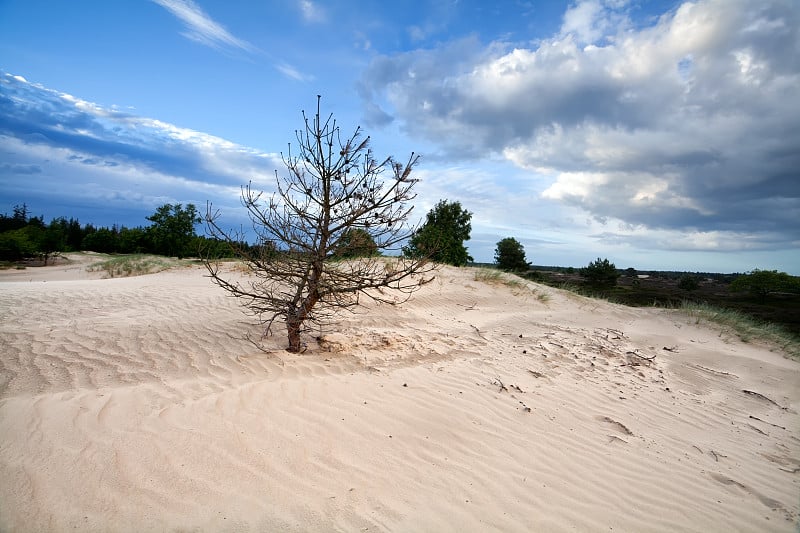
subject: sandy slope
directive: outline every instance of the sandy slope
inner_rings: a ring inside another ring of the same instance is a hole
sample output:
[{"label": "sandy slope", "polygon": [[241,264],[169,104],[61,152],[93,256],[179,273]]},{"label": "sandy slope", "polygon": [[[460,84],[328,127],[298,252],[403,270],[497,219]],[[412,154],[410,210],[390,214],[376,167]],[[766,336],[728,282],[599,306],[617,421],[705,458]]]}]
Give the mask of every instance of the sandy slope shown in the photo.
[{"label": "sandy slope", "polygon": [[624,308],[533,284],[520,289],[476,281],[473,269],[443,268],[437,279],[402,307],[372,306],[344,318],[320,345],[309,338],[310,350],[299,357],[282,352],[283,337],[271,338],[274,354],[261,353],[241,337],[250,327],[238,306],[195,268],[127,279],[90,279],[79,266],[0,273],[0,531],[796,531],[800,500],[800,364],[667,311]]}]

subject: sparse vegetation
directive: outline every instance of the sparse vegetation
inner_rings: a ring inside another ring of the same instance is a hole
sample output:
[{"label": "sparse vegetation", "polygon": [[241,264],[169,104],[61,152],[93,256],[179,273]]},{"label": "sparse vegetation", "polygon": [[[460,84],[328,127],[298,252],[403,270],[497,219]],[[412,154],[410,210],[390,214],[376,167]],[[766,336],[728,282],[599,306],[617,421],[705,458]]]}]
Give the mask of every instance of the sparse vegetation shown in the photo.
[{"label": "sparse vegetation", "polygon": [[755,339],[761,340],[775,345],[795,359],[800,359],[800,339],[795,335],[779,325],[773,323],[760,321],[737,310],[718,307],[706,304],[685,302],[679,309],[688,316],[694,318],[697,325],[704,320],[723,327],[723,330],[736,335],[743,342],[750,342]]},{"label": "sparse vegetation", "polygon": [[[621,272],[607,259],[599,258],[580,270],[569,267],[532,267],[524,261],[524,249],[514,238],[506,238],[498,242],[495,258],[498,265],[513,270],[504,258],[512,258],[522,278],[567,290],[584,296],[632,306],[653,306],[682,309],[695,318],[719,324],[746,342],[757,338],[771,341],[796,357],[800,357],[800,277],[777,271],[755,269],[745,274],[734,274],[640,271],[631,267]],[[91,224],[81,226],[76,219],[56,218],[48,225],[39,217],[31,217],[25,204],[14,207],[13,215],[0,215],[0,260],[0,269],[21,269],[50,263],[62,251],[71,252],[88,249],[108,253],[125,253],[93,264],[87,270],[104,273],[109,278],[135,276],[158,272],[186,264],[178,260],[147,254],[158,246],[162,253],[185,255],[202,248],[207,259],[232,257],[231,245],[271,261],[286,255],[268,240],[251,247],[243,240],[232,243],[223,240],[196,236],[193,227],[198,217],[194,205],[163,205],[147,219],[154,224],[149,227],[94,228]],[[433,230],[451,224],[464,240],[469,238],[471,214],[457,203],[443,200],[428,215],[428,222],[417,233],[416,253],[435,248],[432,243],[449,243],[454,246],[439,259],[445,262],[460,263],[470,259],[462,240],[446,241]],[[359,258],[382,259],[382,271],[393,272],[392,260],[380,257],[380,248],[375,241],[375,226],[371,224],[344,230],[328,258],[347,261]],[[517,292],[532,291],[540,302],[549,302],[549,294],[533,289],[517,276],[508,275],[495,268],[478,268],[475,274],[476,281],[507,286]],[[235,270],[252,272],[244,263],[237,263]]]},{"label": "sparse vegetation", "polygon": [[491,285],[501,285],[511,288],[515,295],[528,294],[535,294],[538,301],[546,304],[550,299],[550,295],[544,292],[541,292],[532,287],[522,278],[514,274],[504,272],[494,268],[479,267],[474,269],[474,280]]},{"label": "sparse vegetation", "polygon": [[517,289],[522,288],[526,286],[524,281],[516,276],[508,274],[500,270],[492,268],[476,268],[474,274],[475,281],[479,281],[484,283],[496,285],[502,285]]},{"label": "sparse vegetation", "polygon": [[545,292],[538,292],[537,294],[537,298],[540,302],[544,303],[548,303],[550,300],[550,294]]},{"label": "sparse vegetation", "polygon": [[91,272],[97,272],[102,271],[106,273],[106,277],[110,278],[127,277],[150,274],[159,272],[188,264],[184,261],[178,260],[160,256],[140,254],[126,255],[116,256],[90,265],[87,270]]},{"label": "sparse vegetation", "polygon": [[[678,271],[638,271],[637,276],[622,276],[614,286],[608,287],[596,286],[586,283],[575,273],[570,273],[567,268],[551,267],[535,267],[536,282],[578,293],[588,297],[597,297],[616,303],[636,307],[650,307],[679,308],[686,302],[711,305],[721,308],[736,310],[761,322],[778,324],[790,333],[800,337],[800,295],[789,292],[770,293],[769,297],[763,298],[747,290],[731,292],[730,284],[738,275],[706,272],[689,273]],[[699,283],[694,291],[686,291],[680,287],[680,280],[688,274]],[[526,273],[525,278],[532,279],[530,273]]]}]

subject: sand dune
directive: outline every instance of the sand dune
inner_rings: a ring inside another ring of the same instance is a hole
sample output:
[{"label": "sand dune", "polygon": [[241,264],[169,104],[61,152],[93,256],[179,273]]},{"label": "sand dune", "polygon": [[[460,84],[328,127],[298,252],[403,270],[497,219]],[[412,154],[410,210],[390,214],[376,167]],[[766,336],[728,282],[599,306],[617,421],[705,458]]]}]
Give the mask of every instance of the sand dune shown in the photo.
[{"label": "sand dune", "polygon": [[514,287],[476,280],[474,269],[443,268],[435,280],[402,307],[370,304],[353,315],[345,315],[302,355],[287,354],[281,334],[266,340],[270,353],[260,351],[242,337],[245,332],[257,333],[239,307],[195,267],[124,279],[101,279],[77,264],[0,274],[0,531],[796,531],[800,502],[800,364],[756,343],[746,344],[710,326],[665,310],[631,309],[532,284]]}]

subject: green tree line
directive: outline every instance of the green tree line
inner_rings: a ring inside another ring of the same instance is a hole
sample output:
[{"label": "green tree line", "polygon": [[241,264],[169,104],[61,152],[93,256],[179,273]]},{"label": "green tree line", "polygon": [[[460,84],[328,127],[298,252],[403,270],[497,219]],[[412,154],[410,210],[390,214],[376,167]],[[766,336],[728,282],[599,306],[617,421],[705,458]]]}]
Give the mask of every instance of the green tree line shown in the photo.
[{"label": "green tree line", "polygon": [[183,258],[200,254],[222,257],[227,254],[227,248],[217,241],[196,234],[196,225],[202,221],[194,204],[165,204],[157,208],[154,213],[146,218],[151,224],[147,226],[127,227],[123,226],[97,227],[90,223],[82,225],[77,218],[55,217],[49,223],[45,223],[43,216],[30,216],[27,205],[14,206],[12,214],[0,214],[0,261],[13,262],[31,259],[42,261],[47,264],[54,255],[63,252],[90,251],[105,253],[146,253]]}]

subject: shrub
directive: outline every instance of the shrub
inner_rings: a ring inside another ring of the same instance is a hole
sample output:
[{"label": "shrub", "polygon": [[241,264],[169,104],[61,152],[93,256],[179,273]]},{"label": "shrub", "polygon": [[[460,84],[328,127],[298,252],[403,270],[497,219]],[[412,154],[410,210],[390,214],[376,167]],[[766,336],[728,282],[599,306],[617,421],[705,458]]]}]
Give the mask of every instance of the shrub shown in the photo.
[{"label": "shrub", "polygon": [[620,273],[617,272],[616,266],[607,259],[602,259],[598,258],[596,261],[590,262],[588,266],[580,269],[580,275],[586,279],[589,284],[600,286],[615,286]]},{"label": "shrub", "polygon": [[514,271],[526,270],[530,267],[526,260],[524,248],[514,237],[507,237],[497,243],[495,253],[495,262],[501,270]]},{"label": "shrub", "polygon": [[699,289],[699,282],[696,277],[688,274],[684,274],[679,280],[678,287],[683,290],[690,292]]},{"label": "shrub", "polygon": [[800,292],[800,277],[792,276],[784,272],[762,270],[754,269],[752,272],[739,276],[730,284],[730,290],[735,292],[742,291],[748,291],[753,295],[763,299],[771,294],[783,292],[796,294]]},{"label": "shrub", "polygon": [[380,255],[380,252],[374,238],[366,230],[359,228],[348,228],[342,235],[336,244],[332,255],[337,258],[347,258],[368,257]]}]

